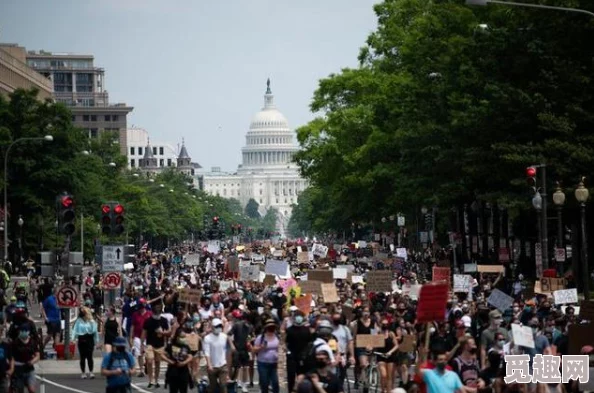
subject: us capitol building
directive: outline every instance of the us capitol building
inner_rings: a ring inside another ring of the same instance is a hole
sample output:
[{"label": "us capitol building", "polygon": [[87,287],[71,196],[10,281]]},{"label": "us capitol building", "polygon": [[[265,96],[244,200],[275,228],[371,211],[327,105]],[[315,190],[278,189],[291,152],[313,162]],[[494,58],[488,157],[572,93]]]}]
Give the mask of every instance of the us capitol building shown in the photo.
[{"label": "us capitol building", "polygon": [[285,236],[292,209],[292,205],[297,203],[297,197],[307,186],[307,182],[300,177],[297,166],[292,160],[299,147],[294,141],[294,132],[290,129],[287,119],[274,105],[274,99],[268,78],[266,92],[264,96],[264,107],[252,119],[249,130],[246,136],[246,143],[242,150],[242,163],[234,174],[225,174],[214,168],[212,172],[203,174],[203,188],[205,192],[227,198],[234,198],[239,200],[244,208],[252,197],[260,205],[260,215],[265,215],[268,209],[275,208],[278,212],[277,230]]}]

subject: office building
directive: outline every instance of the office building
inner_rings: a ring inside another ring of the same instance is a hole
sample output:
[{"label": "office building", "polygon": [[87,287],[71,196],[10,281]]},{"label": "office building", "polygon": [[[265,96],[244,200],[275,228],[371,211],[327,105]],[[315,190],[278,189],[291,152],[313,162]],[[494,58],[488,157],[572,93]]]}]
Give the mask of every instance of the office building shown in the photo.
[{"label": "office building", "polygon": [[21,47],[16,44],[0,44],[0,94],[7,96],[10,93],[19,88],[26,89],[35,88],[39,90],[38,98],[43,99],[52,98],[53,88],[53,84],[43,76],[35,70],[27,65],[25,48]]}]

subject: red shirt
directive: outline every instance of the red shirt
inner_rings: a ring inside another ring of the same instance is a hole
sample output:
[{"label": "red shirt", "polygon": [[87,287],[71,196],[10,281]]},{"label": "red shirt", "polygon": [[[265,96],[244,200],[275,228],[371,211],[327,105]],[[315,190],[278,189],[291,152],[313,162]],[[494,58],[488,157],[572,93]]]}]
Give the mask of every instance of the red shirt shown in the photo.
[{"label": "red shirt", "polygon": [[[418,384],[419,388],[419,393],[427,393],[427,387],[422,378],[420,374],[415,374],[413,380],[414,382]],[[420,369],[435,369],[435,364],[428,360],[427,362],[421,365],[420,364]],[[453,371],[449,364],[447,365],[446,366],[446,370]]]},{"label": "red shirt", "polygon": [[152,316],[152,312],[148,310],[145,310],[144,314],[141,314],[139,309],[139,311],[135,311],[132,315],[132,332],[134,338],[141,338],[142,332],[143,330],[144,322]]}]

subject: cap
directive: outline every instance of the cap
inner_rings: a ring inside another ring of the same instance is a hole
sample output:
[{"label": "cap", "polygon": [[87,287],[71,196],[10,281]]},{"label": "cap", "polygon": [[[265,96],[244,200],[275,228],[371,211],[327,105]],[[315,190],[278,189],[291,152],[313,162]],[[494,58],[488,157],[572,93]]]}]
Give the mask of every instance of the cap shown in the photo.
[{"label": "cap", "polygon": [[222,326],[222,321],[218,318],[214,318],[211,323],[211,324],[213,327],[217,327]]},{"label": "cap", "polygon": [[502,318],[502,315],[500,311],[498,310],[491,310],[493,311],[489,312],[489,318],[492,319],[498,319]]},{"label": "cap", "polygon": [[298,310],[298,307],[294,306],[291,306],[289,309],[289,311],[293,312]]},{"label": "cap", "polygon": [[264,328],[271,327],[275,327],[277,326],[275,321],[273,319],[269,319],[265,321],[265,323]]},{"label": "cap", "polygon": [[10,301],[16,301],[17,300],[16,296],[12,296],[10,299]]},{"label": "cap", "polygon": [[233,319],[234,318],[238,319],[241,318],[243,313],[238,309],[237,309],[232,312]]},{"label": "cap", "polygon": [[116,347],[126,347],[127,343],[125,338],[120,336],[121,337],[116,337],[113,342],[113,346]]}]

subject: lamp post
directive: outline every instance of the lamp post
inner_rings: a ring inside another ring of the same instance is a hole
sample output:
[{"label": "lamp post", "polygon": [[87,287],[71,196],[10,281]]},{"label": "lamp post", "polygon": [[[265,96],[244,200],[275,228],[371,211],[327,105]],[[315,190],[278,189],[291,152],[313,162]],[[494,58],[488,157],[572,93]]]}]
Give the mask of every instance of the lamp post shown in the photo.
[{"label": "lamp post", "polygon": [[582,271],[584,296],[586,301],[590,301],[589,284],[588,257],[586,226],[586,203],[589,198],[589,190],[584,186],[585,177],[582,177],[578,186],[575,191],[575,196],[580,205],[582,250],[581,248],[582,264]]},{"label": "lamp post", "polygon": [[18,143],[29,141],[40,141],[53,142],[53,135],[46,135],[43,137],[25,137],[17,139],[10,144],[7,149],[5,154],[4,161],[4,226],[4,258],[7,262],[8,258],[8,193],[8,160],[10,151],[13,146]]},{"label": "lamp post", "polygon": [[[556,208],[557,212],[557,248],[559,249],[563,248],[563,232],[562,215],[562,211],[566,196],[565,195],[562,190],[559,182],[557,182],[557,186],[556,190],[553,194],[553,202]],[[562,273],[562,260],[557,262],[558,271],[561,276]]]},{"label": "lamp post", "polygon": [[[537,236],[539,245],[541,249],[541,255],[543,254],[542,249],[543,251],[543,239],[542,226],[541,213],[543,205],[543,199],[541,193],[537,190],[532,198],[532,202],[533,206],[537,212]],[[537,277],[542,276],[542,272],[543,268],[542,263],[542,258],[540,261],[536,260],[536,265]]]},{"label": "lamp post", "polygon": [[19,271],[22,267],[23,252],[22,249],[22,241],[23,229],[24,221],[21,214],[20,216],[19,214],[19,218],[17,222],[17,223],[19,227],[19,237],[18,241],[19,247],[18,267]]},{"label": "lamp post", "polygon": [[536,4],[523,3],[517,2],[497,0],[466,0],[467,5],[485,6],[489,4],[489,3],[506,5],[511,6],[534,8],[559,11],[572,12],[586,14],[590,16],[594,17],[594,13],[586,10],[574,8],[561,7]]}]

